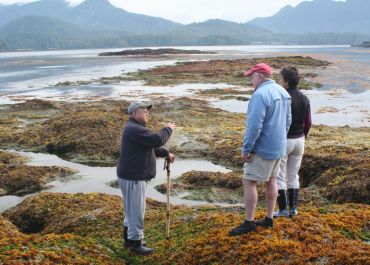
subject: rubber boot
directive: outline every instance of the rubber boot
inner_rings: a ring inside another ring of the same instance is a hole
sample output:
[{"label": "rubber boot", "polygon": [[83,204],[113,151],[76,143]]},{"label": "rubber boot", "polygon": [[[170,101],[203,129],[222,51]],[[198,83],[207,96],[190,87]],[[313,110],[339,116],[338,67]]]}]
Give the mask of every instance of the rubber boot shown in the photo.
[{"label": "rubber boot", "polygon": [[[126,226],[124,226],[124,247],[131,247],[132,243],[132,240],[129,240],[128,237],[128,227]],[[141,240],[141,244],[145,246],[147,244],[145,240],[143,240],[145,239]]]},{"label": "rubber boot", "polygon": [[287,202],[286,190],[278,190],[278,196],[277,200],[279,208],[279,210],[278,212],[274,212],[273,217],[288,217]]},{"label": "rubber boot", "polygon": [[140,255],[149,255],[153,253],[154,253],[154,249],[146,247],[147,246],[142,245],[142,244],[141,240],[131,240],[131,250]]},{"label": "rubber boot", "polygon": [[132,241],[128,239],[128,227],[126,226],[124,226],[124,247],[130,247],[132,243]]},{"label": "rubber boot", "polygon": [[299,189],[288,189],[289,205],[289,217],[290,217],[294,216],[298,214],[297,207],[298,197],[298,193]]}]

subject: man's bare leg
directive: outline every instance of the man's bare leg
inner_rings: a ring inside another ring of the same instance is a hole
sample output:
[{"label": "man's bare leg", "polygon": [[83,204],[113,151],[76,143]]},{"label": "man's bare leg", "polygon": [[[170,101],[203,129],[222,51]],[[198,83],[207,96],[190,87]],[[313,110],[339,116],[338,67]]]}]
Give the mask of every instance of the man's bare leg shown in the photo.
[{"label": "man's bare leg", "polygon": [[244,200],[245,204],[246,216],[246,220],[249,221],[253,221],[254,219],[255,210],[257,202],[258,197],[257,188],[257,182],[244,179],[243,180]]},{"label": "man's bare leg", "polygon": [[278,195],[278,190],[275,177],[271,176],[269,180],[266,184],[266,199],[267,217],[268,217],[272,219],[273,217],[273,212],[276,204],[276,200]]}]

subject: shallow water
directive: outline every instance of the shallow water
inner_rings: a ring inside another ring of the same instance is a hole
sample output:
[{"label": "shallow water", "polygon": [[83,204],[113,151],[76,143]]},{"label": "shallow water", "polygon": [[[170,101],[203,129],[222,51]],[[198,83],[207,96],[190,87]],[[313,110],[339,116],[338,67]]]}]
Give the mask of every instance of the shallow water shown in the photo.
[{"label": "shallow water", "polygon": [[[15,152],[30,159],[27,165],[38,166],[55,166],[66,167],[79,171],[75,175],[55,180],[48,183],[52,188],[48,189],[47,192],[72,193],[78,193],[99,192],[114,195],[122,196],[120,189],[111,187],[110,188],[109,183],[116,180],[116,167],[93,167],[67,161],[60,158],[54,155],[40,153],[26,152]],[[184,173],[192,170],[207,171],[230,172],[227,168],[212,163],[208,161],[191,159],[181,160],[177,159],[171,168],[171,179],[176,179]],[[167,174],[163,167],[164,159],[157,159],[157,174],[155,178],[149,182],[147,192],[148,197],[162,202],[166,202],[166,195],[159,193],[154,187],[160,184],[166,183],[167,179]],[[31,195],[21,197],[15,196],[6,196],[0,197],[0,212],[18,204]],[[209,204],[207,201],[196,201],[181,199],[187,194],[182,194],[181,197],[171,196],[171,204],[177,205],[181,204],[190,206],[194,205]],[[216,204],[219,205],[228,205],[226,204]]]},{"label": "shallow water", "polygon": [[[363,92],[354,94],[341,89],[337,89],[335,90],[306,90],[301,92],[307,95],[311,103],[312,123],[318,125],[338,126],[365,127],[370,127],[370,107],[369,103],[370,99],[370,91]],[[246,113],[248,106],[248,102],[240,101],[232,99],[233,100],[216,100],[211,102],[212,106],[232,112],[241,113]]]},{"label": "shallow water", "polygon": [[[39,66],[42,62],[36,62],[26,67],[33,69],[25,71],[26,70],[7,72],[0,74],[0,94],[15,94],[20,95],[32,92],[36,97],[40,91],[44,90],[48,91],[52,86],[53,89],[62,93],[70,88],[65,86],[54,87],[57,83],[68,81],[72,82],[81,81],[88,81],[105,77],[119,76],[124,73],[134,72],[141,68],[142,70],[155,67],[161,65],[170,65],[175,63],[175,60],[149,61],[130,61],[126,60],[119,63],[114,60],[112,61],[100,61],[92,63],[83,61],[86,59],[80,59],[75,62],[71,61],[69,65],[59,66],[50,65],[48,66]],[[91,85],[84,85],[82,89],[89,90]],[[103,89],[107,86],[101,86],[100,89]]]},{"label": "shallow water", "polygon": [[[89,81],[103,77],[110,77],[142,69],[146,69],[161,65],[168,65],[176,63],[175,57],[141,58],[115,56],[111,57],[98,57],[98,53],[108,51],[117,51],[123,49],[103,49],[99,50],[74,50],[30,52],[0,53],[0,104],[12,104],[32,98],[39,98],[51,100],[87,100],[110,99],[141,100],[161,96],[165,96],[169,98],[187,96],[200,98],[195,94],[196,90],[233,87],[225,84],[184,84],[175,86],[161,87],[144,86],[142,82],[121,82],[117,84],[110,84],[92,83],[87,85],[71,86],[53,86],[59,82],[70,81]],[[313,119],[313,123],[335,126],[369,126],[370,114],[370,108],[368,103],[370,99],[370,49],[356,48],[345,46],[322,46],[318,45],[302,46],[262,45],[247,45],[245,46],[212,46],[190,47],[173,47],[183,49],[196,49],[206,51],[217,51],[217,54],[199,56],[195,55],[182,56],[180,60],[189,61],[197,59],[259,57],[290,55],[302,55],[327,60],[334,63],[324,69],[317,69],[319,76],[312,81],[324,84],[322,88],[305,92],[311,100]],[[248,102],[233,100],[219,100],[215,98],[207,98],[213,106],[229,111],[245,113]],[[339,97],[335,91],[341,91]]]}]

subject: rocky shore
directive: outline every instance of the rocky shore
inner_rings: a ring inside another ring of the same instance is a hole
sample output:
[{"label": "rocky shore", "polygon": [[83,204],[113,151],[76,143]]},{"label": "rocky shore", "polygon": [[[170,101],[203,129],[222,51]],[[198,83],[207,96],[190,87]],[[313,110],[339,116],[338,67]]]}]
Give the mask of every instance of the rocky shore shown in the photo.
[{"label": "rocky shore", "polygon": [[[370,206],[361,204],[345,204],[320,207],[310,206],[301,206],[299,215],[291,219],[285,218],[277,219],[274,229],[259,229],[257,233],[253,233],[246,236],[234,237],[227,237],[228,231],[240,223],[244,217],[243,209],[238,207],[230,208],[208,207],[173,207],[171,214],[172,221],[169,241],[164,238],[165,214],[165,205],[151,200],[147,200],[146,227],[146,240],[157,249],[155,254],[148,257],[134,256],[129,249],[122,248],[122,203],[120,197],[95,193],[89,194],[63,194],[43,193],[27,199],[18,206],[5,212],[0,217],[0,259],[3,264],[23,264],[40,262],[44,264],[230,264],[242,263],[265,264],[273,263],[296,264],[318,263],[331,264],[367,264],[370,246],[362,241],[369,240],[369,222]],[[261,210],[257,210],[257,218],[261,218],[265,213]]]},{"label": "rocky shore", "polygon": [[329,66],[329,62],[308,57],[298,56],[287,56],[285,57],[275,57],[261,58],[245,59],[223,60],[198,61],[190,62],[180,62],[175,65],[158,67],[146,70],[142,70],[130,73],[126,76],[122,76],[122,80],[144,80],[147,85],[157,86],[159,85],[164,86],[188,83],[224,83],[232,85],[245,85],[246,77],[242,74],[249,68],[257,63],[262,61],[270,65],[274,70],[273,74],[275,79],[279,79],[279,70],[286,65],[294,65],[301,69],[302,80],[300,84],[300,89],[308,89],[314,87],[320,87],[320,84],[308,82],[305,77],[317,76],[310,71],[317,68]]},{"label": "rocky shore", "polygon": [[117,76],[108,77],[104,77],[87,81],[86,80],[58,82],[55,86],[65,87],[85,85],[94,83],[109,84],[117,84],[123,81],[144,81],[145,85],[158,86],[168,86],[188,83],[224,83],[232,85],[245,85],[247,80],[243,73],[253,65],[261,61],[268,63],[274,70],[273,74],[275,79],[279,79],[279,72],[282,67],[286,65],[294,65],[300,68],[301,76],[300,89],[306,89],[319,88],[321,84],[310,81],[310,79],[318,76],[314,72],[318,69],[327,67],[330,62],[309,57],[297,56],[282,56],[280,57],[254,58],[250,59],[215,60],[179,62],[174,65],[157,67],[146,70],[141,70]]},{"label": "rocky shore", "polygon": [[[0,148],[22,149],[31,151],[53,153],[69,161],[98,166],[115,166],[119,153],[120,136],[124,122],[128,119],[126,111],[129,102],[123,101],[108,101],[108,100],[72,103],[63,102],[55,103],[31,100],[20,104],[10,105],[2,110],[3,119],[7,120],[0,129]],[[334,127],[324,126],[313,126],[306,143],[306,149],[300,173],[302,187],[305,188],[313,185],[320,190],[324,198],[338,202],[354,202],[370,204],[370,186],[369,133],[367,128]],[[182,98],[169,101],[163,98],[158,98],[153,101],[155,107],[151,116],[150,128],[158,130],[170,120],[174,121],[180,126],[168,144],[170,149],[179,157],[186,158],[200,158],[209,160],[215,163],[224,165],[234,170],[240,170],[242,166],[240,155],[240,149],[244,129],[245,115],[232,113],[218,109],[211,108],[206,101],[188,98]],[[225,178],[222,174],[217,178]]]},{"label": "rocky shore", "polygon": [[[122,232],[123,209],[121,197],[97,193],[73,194],[42,192],[27,198],[20,204],[0,214],[0,264],[239,264],[369,264],[370,240],[370,133],[368,128],[334,127],[318,125],[312,127],[305,148],[305,154],[300,172],[301,192],[298,217],[276,219],[274,228],[238,237],[227,237],[228,231],[239,224],[244,218],[244,207],[232,207],[200,206],[195,207],[175,206],[171,207],[171,239],[166,241],[164,234],[166,208],[164,204],[148,198],[145,223],[146,241],[156,249],[156,253],[148,257],[138,257],[122,246]],[[6,150],[13,149],[54,154],[66,160],[96,166],[115,166],[118,158],[122,128],[128,117],[127,113],[128,101],[100,99],[89,101],[51,101],[34,99],[11,105],[0,105],[0,195],[35,193],[46,188],[49,181],[75,172],[67,168],[27,166],[25,158]],[[215,88],[196,92],[196,97],[167,98],[159,96],[152,98],[154,106],[151,114],[150,129],[158,130],[171,120],[179,126],[167,146],[179,158],[205,159],[224,166],[231,170],[227,173],[199,171],[186,172],[172,182],[171,194],[187,194],[185,199],[224,203],[239,203],[243,201],[240,149],[245,126],[245,114],[233,113],[212,107],[208,101],[197,96],[212,97],[242,97],[237,100],[248,100],[245,92],[232,88]],[[123,80],[143,80],[150,85],[171,85],[185,83],[223,83],[240,85],[246,83],[243,71],[258,59],[240,59],[187,62],[180,62],[175,65],[159,67],[113,78],[108,82],[119,82]],[[283,65],[293,64],[302,69],[302,88],[316,86],[308,79],[316,76],[315,72],[328,66],[329,62],[317,60],[309,57],[292,56],[266,58],[262,59],[273,66],[275,78]],[[256,218],[264,217],[263,199],[258,206]],[[159,185],[156,189],[166,194],[166,185]],[[263,198],[264,186],[260,184],[259,195]]]}]

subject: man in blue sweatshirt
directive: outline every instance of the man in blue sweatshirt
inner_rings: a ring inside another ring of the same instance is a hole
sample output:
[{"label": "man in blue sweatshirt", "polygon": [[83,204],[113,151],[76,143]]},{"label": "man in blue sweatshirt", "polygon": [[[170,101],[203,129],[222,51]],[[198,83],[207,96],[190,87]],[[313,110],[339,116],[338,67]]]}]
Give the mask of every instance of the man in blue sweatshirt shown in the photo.
[{"label": "man in blue sweatshirt", "polygon": [[133,102],[128,108],[129,119],[124,127],[121,146],[120,155],[117,167],[118,182],[123,195],[125,216],[124,221],[124,235],[125,247],[130,247],[134,252],[144,255],[152,254],[154,250],[146,246],[146,244],[143,240],[144,236],[144,220],[146,196],[145,195],[148,181],[154,178],[156,174],[156,157],[166,157],[169,162],[174,162],[174,155],[168,152],[163,146],[169,139],[173,130],[177,126],[173,123],[168,123],[166,127],[155,133],[146,128],[149,118],[149,110],[153,105],[140,102]]},{"label": "man in blue sweatshirt", "polygon": [[[272,80],[272,68],[263,62],[252,67],[249,71],[245,72],[245,76],[250,76],[255,90],[249,102],[246,123],[246,130],[243,141],[242,152],[242,159],[244,163],[243,170],[244,168],[243,184],[246,216],[245,221],[240,225],[229,232],[230,237],[256,231],[256,226],[269,227],[273,227],[273,212],[276,204],[277,192],[276,176],[278,175],[281,158],[285,156],[287,144],[287,135],[291,122],[291,98],[284,88]],[[258,197],[257,190],[257,183],[266,182],[266,204],[267,212],[266,217],[262,220],[255,222],[254,217]]]}]

